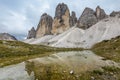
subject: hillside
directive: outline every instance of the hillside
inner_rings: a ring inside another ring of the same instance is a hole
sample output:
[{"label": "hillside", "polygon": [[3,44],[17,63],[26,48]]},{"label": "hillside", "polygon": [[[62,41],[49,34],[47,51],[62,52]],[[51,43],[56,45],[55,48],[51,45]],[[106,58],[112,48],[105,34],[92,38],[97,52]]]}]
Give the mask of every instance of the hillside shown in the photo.
[{"label": "hillside", "polygon": [[45,50],[46,52],[50,50],[50,48],[48,47],[42,46],[30,45],[22,42],[16,41],[0,41],[0,67],[3,66],[11,64],[18,63],[31,58],[36,56],[33,55],[44,54]]},{"label": "hillside", "polygon": [[72,51],[76,50],[74,51],[78,50],[76,51],[83,50],[79,48],[80,49],[71,48],[67,49],[69,48],[57,48],[51,47],[40,45],[32,45],[18,41],[10,41],[0,40],[0,67],[8,65],[17,63],[22,62],[29,59],[38,57],[42,56],[40,57],[51,54],[54,52],[65,51],[69,51],[74,50]]},{"label": "hillside", "polygon": [[105,40],[99,43],[94,45],[92,48],[93,51],[98,55],[105,57],[106,59],[110,59],[120,63],[120,36],[119,36],[115,38],[113,38],[110,40]]},{"label": "hillside", "polygon": [[13,41],[17,40],[14,36],[8,33],[0,33],[0,40],[8,40]]},{"label": "hillside", "polygon": [[120,35],[120,27],[119,29],[120,25],[119,27],[120,23],[120,18],[118,17],[111,17],[104,19],[100,21],[88,29],[87,30],[83,30],[75,26],[69,29],[61,34],[55,36],[49,37],[48,37],[46,41],[46,36],[45,36],[41,38],[29,39],[24,41],[24,42],[32,44],[41,44],[44,43],[40,41],[42,40],[50,46],[54,47],[69,48],[90,48],[97,43],[102,42],[104,40],[111,40],[109,39],[114,38]]}]

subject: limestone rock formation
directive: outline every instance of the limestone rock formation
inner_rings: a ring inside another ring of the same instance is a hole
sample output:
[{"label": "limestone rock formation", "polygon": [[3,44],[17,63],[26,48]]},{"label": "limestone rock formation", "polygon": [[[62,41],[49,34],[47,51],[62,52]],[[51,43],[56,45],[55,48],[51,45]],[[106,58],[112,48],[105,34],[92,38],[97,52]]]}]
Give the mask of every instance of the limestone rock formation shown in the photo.
[{"label": "limestone rock formation", "polygon": [[69,24],[70,13],[68,8],[66,4],[62,3],[58,4],[56,8],[54,20],[53,19],[52,32],[53,34],[57,34],[61,33],[65,31],[70,27]]},{"label": "limestone rock formation", "polygon": [[[67,30],[71,27],[75,25],[76,23],[78,27],[83,29],[87,29],[98,22],[99,21],[107,17],[107,16],[104,10],[102,9],[98,6],[97,5],[95,12],[93,9],[86,7],[88,8],[85,8],[82,14],[78,20],[77,19],[76,14],[73,10],[70,16],[70,14],[69,9],[67,5],[63,3],[59,3],[56,8],[55,12],[55,16],[53,20],[52,17],[46,13],[45,13],[41,16],[40,21],[37,27],[37,30],[33,29],[33,28],[30,30],[27,38],[29,39],[32,38],[39,38],[45,35],[49,35],[52,34],[56,35],[62,33]],[[120,12],[115,12],[111,13],[111,16],[113,16],[120,13]]]},{"label": "limestone rock formation", "polygon": [[36,34],[36,31],[34,27],[32,27],[31,30],[28,31],[28,34],[27,39],[35,38]]},{"label": "limestone rock formation", "polygon": [[101,6],[97,6],[96,11],[96,13],[95,13],[98,20],[98,21],[103,19],[107,17],[107,16],[104,10],[99,7]]},{"label": "limestone rock formation", "polygon": [[110,15],[111,17],[120,16],[120,11],[113,11]]},{"label": "limestone rock formation", "polygon": [[69,24],[70,22],[70,27],[74,26],[77,22],[77,20],[76,13],[73,11],[72,10],[72,15],[71,13]]},{"label": "limestone rock formation", "polygon": [[51,34],[52,26],[53,20],[51,16],[46,13],[44,13],[41,17],[40,21],[37,27],[36,34],[36,38],[42,37],[42,36]]},{"label": "limestone rock formation", "polygon": [[97,17],[96,19],[95,13],[93,9],[87,7],[87,9],[86,7],[82,14],[80,18],[79,17],[78,26],[79,27],[83,29],[87,29],[88,28],[97,22]]},{"label": "limestone rock formation", "polygon": [[0,40],[8,40],[12,41],[17,40],[15,37],[7,33],[0,33]]},{"label": "limestone rock formation", "polygon": [[104,10],[102,9],[98,6],[97,7],[95,12],[93,9],[89,8],[85,8],[85,9],[79,19],[78,22],[77,26],[83,29],[87,29],[98,22],[99,21],[105,18],[107,18],[107,16]]}]

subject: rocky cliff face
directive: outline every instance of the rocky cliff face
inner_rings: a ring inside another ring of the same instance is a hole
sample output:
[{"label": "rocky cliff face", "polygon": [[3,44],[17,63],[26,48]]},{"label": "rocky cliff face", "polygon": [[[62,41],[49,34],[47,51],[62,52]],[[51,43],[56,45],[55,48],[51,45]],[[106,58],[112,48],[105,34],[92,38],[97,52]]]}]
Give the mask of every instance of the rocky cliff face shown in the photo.
[{"label": "rocky cliff face", "polygon": [[85,9],[79,19],[78,22],[77,26],[83,29],[87,29],[98,22],[99,21],[107,17],[107,16],[103,9],[101,9],[98,5],[95,12],[93,9],[89,8],[85,8]]},{"label": "rocky cliff face", "polygon": [[36,34],[36,31],[34,27],[32,27],[31,30],[28,31],[28,34],[27,39],[35,38]]},{"label": "rocky cliff face", "polygon": [[[27,38],[29,39],[32,38],[38,38],[43,36],[46,35],[54,34],[54,35],[62,33],[67,30],[71,27],[75,25],[76,25],[80,28],[85,29],[87,29],[98,22],[99,21],[107,17],[107,16],[104,10],[102,9],[98,6],[97,5],[95,12],[93,9],[86,7],[88,8],[85,8],[82,14],[78,20],[77,19],[76,14],[73,10],[70,16],[70,14],[69,9],[67,5],[63,3],[59,3],[56,8],[55,12],[55,16],[53,20],[52,17],[46,13],[45,13],[41,16],[40,21],[37,27],[37,30],[33,29],[30,30]],[[111,13],[111,16],[113,16],[120,13],[120,12],[115,12]]]},{"label": "rocky cliff face", "polygon": [[71,13],[69,24],[70,22],[70,27],[74,26],[77,22],[77,20],[76,13],[73,11],[72,10],[72,15]]},{"label": "rocky cliff face", "polygon": [[99,7],[101,6],[97,6],[95,14],[98,20],[99,21],[107,17],[107,16],[104,10]]},{"label": "rocky cliff face", "polygon": [[42,36],[51,34],[52,26],[53,20],[51,16],[46,13],[44,13],[41,17],[40,21],[37,27],[36,34],[36,38],[42,37]]},{"label": "rocky cliff face", "polygon": [[62,3],[58,4],[56,8],[54,20],[53,19],[52,32],[54,34],[58,34],[63,32],[69,28],[70,27],[69,24],[70,13],[68,8],[66,4]]},{"label": "rocky cliff face", "polygon": [[0,33],[0,40],[8,40],[12,41],[17,40],[15,37],[7,33]]},{"label": "rocky cliff face", "polygon": [[112,17],[119,16],[120,18],[120,11],[114,11],[109,15]]},{"label": "rocky cliff face", "polygon": [[83,29],[87,29],[88,28],[97,22],[97,18],[96,18],[94,10],[90,8],[85,8],[85,9],[82,14],[80,18],[79,17],[78,26],[79,27]]}]

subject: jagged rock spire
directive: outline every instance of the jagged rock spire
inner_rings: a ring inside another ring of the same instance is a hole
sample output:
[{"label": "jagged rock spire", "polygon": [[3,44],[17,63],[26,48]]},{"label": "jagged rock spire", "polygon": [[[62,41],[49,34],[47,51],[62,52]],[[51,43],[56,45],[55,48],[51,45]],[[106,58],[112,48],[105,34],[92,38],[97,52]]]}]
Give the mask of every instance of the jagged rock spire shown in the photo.
[{"label": "jagged rock spire", "polygon": [[86,7],[83,12],[78,21],[78,22],[77,26],[83,29],[87,29],[98,22],[99,21],[107,17],[107,16],[104,10],[99,7],[101,6],[97,6],[96,9],[96,11],[93,10],[93,9]]},{"label": "jagged rock spire", "polygon": [[97,6],[96,9],[96,13],[95,13],[98,20],[98,21],[103,19],[107,17],[107,16],[104,10],[99,7],[101,6]]},{"label": "jagged rock spire", "polygon": [[53,24],[52,29],[53,27],[52,33],[54,34],[58,34],[63,32],[68,29],[69,29],[70,25],[69,27],[69,22],[70,14],[69,9],[67,5],[63,3],[59,3],[56,8],[55,15],[53,22]]},{"label": "jagged rock spire", "polygon": [[35,28],[33,27],[32,26],[31,30],[29,30],[28,34],[27,39],[35,38],[36,32]]},{"label": "jagged rock spire", "polygon": [[97,18],[96,18],[94,10],[90,8],[86,7],[83,12],[78,21],[78,27],[79,27],[83,29],[87,29],[88,28],[97,22]]},{"label": "jagged rock spire", "polygon": [[70,17],[70,27],[74,26],[77,22],[77,19],[76,14],[73,10],[72,13]]},{"label": "jagged rock spire", "polygon": [[42,37],[42,36],[46,35],[51,34],[52,26],[53,20],[51,16],[46,13],[45,13],[41,16],[40,21],[37,27],[36,34],[36,38]]}]

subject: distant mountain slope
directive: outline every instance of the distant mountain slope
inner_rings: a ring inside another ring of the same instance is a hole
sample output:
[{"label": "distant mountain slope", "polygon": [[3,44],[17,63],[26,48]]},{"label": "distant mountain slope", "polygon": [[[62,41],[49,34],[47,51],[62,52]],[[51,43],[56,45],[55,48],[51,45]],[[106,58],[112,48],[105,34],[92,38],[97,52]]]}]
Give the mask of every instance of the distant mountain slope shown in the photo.
[{"label": "distant mountain slope", "polygon": [[15,37],[7,33],[0,33],[0,40],[17,40]]}]

